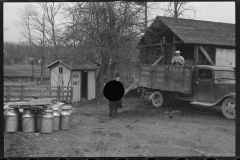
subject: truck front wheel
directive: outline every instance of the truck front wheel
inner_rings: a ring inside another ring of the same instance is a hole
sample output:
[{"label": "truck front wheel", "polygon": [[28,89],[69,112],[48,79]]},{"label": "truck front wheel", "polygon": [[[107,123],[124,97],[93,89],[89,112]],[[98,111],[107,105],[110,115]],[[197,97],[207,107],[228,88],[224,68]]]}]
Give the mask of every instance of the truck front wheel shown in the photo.
[{"label": "truck front wheel", "polygon": [[222,104],[222,112],[224,116],[228,119],[235,119],[236,117],[235,103],[235,99],[233,98],[228,98],[224,100]]},{"label": "truck front wheel", "polygon": [[162,94],[163,93],[161,93],[158,91],[157,91],[152,94],[152,98],[151,98],[153,106],[155,107],[159,107],[163,106],[163,105],[165,102],[164,98]]}]

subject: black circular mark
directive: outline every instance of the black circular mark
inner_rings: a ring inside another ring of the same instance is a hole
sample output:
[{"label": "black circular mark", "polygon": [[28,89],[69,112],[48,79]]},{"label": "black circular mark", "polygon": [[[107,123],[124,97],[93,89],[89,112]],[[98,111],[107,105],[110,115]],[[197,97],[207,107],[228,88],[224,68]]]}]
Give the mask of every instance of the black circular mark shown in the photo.
[{"label": "black circular mark", "polygon": [[217,159],[210,157],[212,158],[206,158],[206,160],[215,160]]},{"label": "black circular mark", "polygon": [[158,160],[155,158],[148,158],[145,160]]},{"label": "black circular mark", "polygon": [[188,160],[185,158],[177,158],[174,160]]},{"label": "black circular mark", "polygon": [[115,160],[128,160],[125,158],[118,158]]},{"label": "black circular mark", "polygon": [[96,158],[89,158],[86,160],[99,160]]},{"label": "black circular mark", "polygon": [[30,158],[27,160],[39,160],[35,158],[34,158]]},{"label": "black circular mark", "polygon": [[111,81],[109,81],[104,87],[103,93],[106,99],[109,99],[107,100],[115,102],[121,99],[124,95],[125,90],[123,86],[120,82],[113,80]]},{"label": "black circular mark", "polygon": [[59,158],[56,160],[67,160],[69,159],[63,158]]}]

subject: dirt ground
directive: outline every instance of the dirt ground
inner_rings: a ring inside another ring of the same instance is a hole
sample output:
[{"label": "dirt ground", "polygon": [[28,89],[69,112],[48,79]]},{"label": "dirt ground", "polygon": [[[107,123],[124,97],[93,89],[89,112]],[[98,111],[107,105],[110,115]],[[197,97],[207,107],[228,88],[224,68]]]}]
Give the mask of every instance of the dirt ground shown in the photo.
[{"label": "dirt ground", "polygon": [[30,134],[20,132],[16,133],[5,133],[4,138],[4,149],[5,157],[139,157],[186,156],[184,157],[195,156],[235,156],[235,120],[226,120],[219,109],[215,108],[193,106],[189,106],[182,104],[171,104],[162,108],[156,108],[152,107],[151,102],[138,98],[123,98],[123,108],[119,109],[119,113],[118,118],[108,118],[108,101],[104,99],[96,99],[91,101],[74,104],[73,116],[71,130],[60,130],[50,134],[28,133]]}]

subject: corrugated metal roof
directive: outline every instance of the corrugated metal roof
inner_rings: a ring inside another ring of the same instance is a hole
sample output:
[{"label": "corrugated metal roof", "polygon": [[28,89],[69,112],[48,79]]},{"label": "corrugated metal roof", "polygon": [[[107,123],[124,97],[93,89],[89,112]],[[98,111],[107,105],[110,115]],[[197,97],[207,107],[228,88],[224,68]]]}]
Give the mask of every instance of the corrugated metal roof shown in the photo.
[{"label": "corrugated metal roof", "polygon": [[99,69],[99,67],[88,61],[75,62],[75,60],[73,63],[66,61],[62,60],[58,60],[54,62],[47,66],[49,68],[55,64],[60,62],[69,68],[73,70],[94,70]]},{"label": "corrugated metal roof", "polygon": [[[185,43],[207,44],[217,45],[236,46],[235,41],[235,24],[224,23],[216,22],[204,21],[188,19],[176,18],[157,16],[155,20],[155,21],[159,21],[159,20],[166,26],[175,34]],[[154,21],[150,27],[154,26]]]}]

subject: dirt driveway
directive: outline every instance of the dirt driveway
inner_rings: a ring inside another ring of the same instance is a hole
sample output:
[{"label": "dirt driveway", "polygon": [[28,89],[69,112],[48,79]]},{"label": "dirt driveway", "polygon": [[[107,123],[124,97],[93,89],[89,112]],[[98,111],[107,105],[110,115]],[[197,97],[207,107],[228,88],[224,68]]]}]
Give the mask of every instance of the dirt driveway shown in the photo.
[{"label": "dirt driveway", "polygon": [[119,118],[111,118],[107,117],[108,113],[108,101],[101,99],[97,99],[79,104],[74,106],[73,122],[70,130],[62,130],[49,134],[36,134],[38,133],[27,134],[19,132],[12,134],[5,133],[4,138],[4,151],[6,157],[90,157],[114,157],[127,157],[148,156],[146,157],[156,156],[160,157],[165,156],[235,156],[235,121],[225,119],[220,111],[216,109],[211,109],[207,107],[186,106],[178,104],[170,104],[166,107],[162,108],[153,108],[150,102],[137,98],[123,98],[123,108],[119,109]]}]

